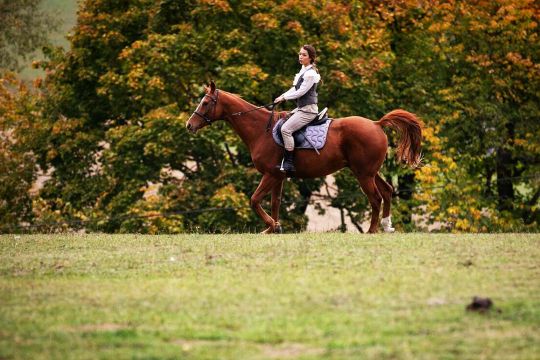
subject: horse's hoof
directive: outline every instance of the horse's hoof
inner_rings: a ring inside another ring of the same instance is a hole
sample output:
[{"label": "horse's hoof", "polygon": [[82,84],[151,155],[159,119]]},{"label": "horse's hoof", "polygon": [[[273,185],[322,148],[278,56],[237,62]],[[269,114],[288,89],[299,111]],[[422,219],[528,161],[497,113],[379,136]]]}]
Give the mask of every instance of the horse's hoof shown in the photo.
[{"label": "horse's hoof", "polygon": [[270,234],[274,233],[274,228],[270,227],[269,227],[268,228],[261,232],[261,234]]},{"label": "horse's hoof", "polygon": [[274,230],[274,233],[278,234],[282,234],[283,232],[282,226],[278,223],[277,222]]}]

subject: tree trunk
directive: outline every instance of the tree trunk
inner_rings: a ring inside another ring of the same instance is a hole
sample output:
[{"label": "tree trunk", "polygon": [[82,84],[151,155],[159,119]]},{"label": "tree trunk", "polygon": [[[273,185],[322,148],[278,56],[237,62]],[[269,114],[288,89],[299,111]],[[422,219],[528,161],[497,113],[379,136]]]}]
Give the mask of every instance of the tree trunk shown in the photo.
[{"label": "tree trunk", "polygon": [[496,163],[497,182],[498,202],[498,207],[499,211],[508,210],[513,210],[514,192],[512,179],[513,173],[513,165],[511,152],[503,146],[497,150]]},{"label": "tree trunk", "polygon": [[[411,200],[414,192],[415,174],[411,172],[398,177],[398,190],[399,188],[398,194],[399,198],[403,199],[403,200],[407,201]],[[412,224],[412,214],[410,210],[410,206],[407,206],[408,211],[402,213],[402,222],[405,224]]]},{"label": "tree trunk", "polygon": [[486,176],[485,178],[486,182],[485,184],[484,195],[490,197],[488,196],[493,196],[492,187],[492,180],[493,172],[494,172],[490,166],[491,165],[485,165],[486,172]]},{"label": "tree trunk", "polygon": [[344,209],[342,208],[340,208],[340,213],[341,221],[340,230],[343,234],[344,233],[347,231],[347,227],[345,223]]}]

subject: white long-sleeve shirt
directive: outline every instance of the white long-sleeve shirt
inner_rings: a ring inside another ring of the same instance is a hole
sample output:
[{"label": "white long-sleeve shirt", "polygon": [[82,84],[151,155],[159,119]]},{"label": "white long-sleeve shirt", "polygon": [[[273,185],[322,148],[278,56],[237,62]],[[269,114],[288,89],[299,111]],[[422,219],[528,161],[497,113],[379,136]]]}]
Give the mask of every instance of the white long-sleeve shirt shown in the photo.
[{"label": "white long-sleeve shirt", "polygon": [[[296,99],[304,95],[314,84],[319,82],[321,78],[319,74],[315,70],[311,64],[307,66],[302,66],[300,72],[296,74],[293,82],[293,86],[287,91],[282,95],[285,100],[291,100]],[[302,74],[304,74],[304,79],[298,90],[294,88]]]}]

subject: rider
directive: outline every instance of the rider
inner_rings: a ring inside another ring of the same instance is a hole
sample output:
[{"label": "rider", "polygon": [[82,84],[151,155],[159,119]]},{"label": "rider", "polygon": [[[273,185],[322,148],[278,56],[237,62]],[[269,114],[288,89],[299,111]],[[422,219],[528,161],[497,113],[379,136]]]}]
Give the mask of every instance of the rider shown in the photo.
[{"label": "rider", "polygon": [[275,99],[274,102],[278,103],[283,101],[296,99],[297,107],[291,111],[290,116],[286,122],[282,126],[281,131],[284,141],[285,153],[280,167],[280,171],[290,173],[295,171],[294,162],[294,140],[292,134],[313,120],[318,112],[317,101],[318,103],[317,85],[321,78],[319,74],[315,63],[316,57],[316,52],[314,47],[310,45],[303,45],[299,52],[299,63],[303,66],[295,76],[292,87],[287,91]]}]

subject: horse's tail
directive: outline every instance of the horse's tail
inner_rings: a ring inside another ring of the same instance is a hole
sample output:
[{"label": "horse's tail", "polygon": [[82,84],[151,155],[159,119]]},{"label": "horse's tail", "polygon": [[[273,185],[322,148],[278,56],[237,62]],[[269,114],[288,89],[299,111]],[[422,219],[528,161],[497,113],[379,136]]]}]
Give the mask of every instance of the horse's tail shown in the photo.
[{"label": "horse's tail", "polygon": [[423,123],[416,115],[401,109],[396,109],[383,116],[380,120],[375,123],[382,127],[389,126],[397,130],[399,134],[399,140],[397,150],[397,155],[398,161],[405,163],[412,167],[418,167],[421,162],[421,149],[422,131]]}]

